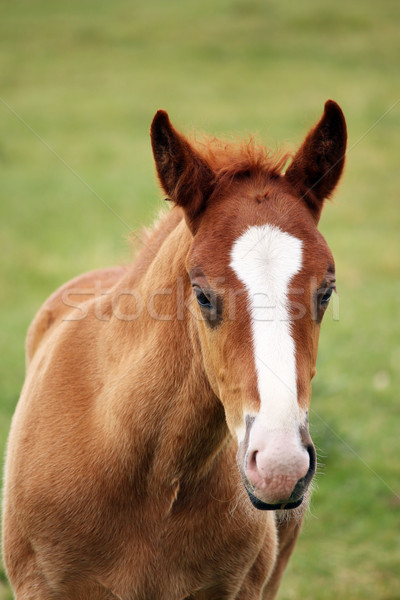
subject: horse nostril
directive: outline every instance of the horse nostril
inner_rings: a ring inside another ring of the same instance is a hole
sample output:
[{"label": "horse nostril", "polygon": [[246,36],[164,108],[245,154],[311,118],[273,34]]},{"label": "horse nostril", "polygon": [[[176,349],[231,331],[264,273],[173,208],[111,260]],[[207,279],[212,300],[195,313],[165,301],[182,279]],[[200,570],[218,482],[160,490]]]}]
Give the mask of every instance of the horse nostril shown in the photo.
[{"label": "horse nostril", "polygon": [[315,449],[313,444],[309,444],[306,449],[309,455],[309,461],[310,459],[309,467],[307,475],[309,475],[311,479],[315,472],[316,468],[316,454]]},{"label": "horse nostril", "polygon": [[250,452],[247,457],[247,468],[250,469],[257,469],[256,457],[259,451],[255,450],[251,452]]},{"label": "horse nostril", "polygon": [[298,481],[292,492],[290,499],[295,502],[302,498],[315,473],[316,467],[316,453],[313,444],[309,444],[306,448],[307,452],[309,456],[309,465],[307,473],[302,477]]}]

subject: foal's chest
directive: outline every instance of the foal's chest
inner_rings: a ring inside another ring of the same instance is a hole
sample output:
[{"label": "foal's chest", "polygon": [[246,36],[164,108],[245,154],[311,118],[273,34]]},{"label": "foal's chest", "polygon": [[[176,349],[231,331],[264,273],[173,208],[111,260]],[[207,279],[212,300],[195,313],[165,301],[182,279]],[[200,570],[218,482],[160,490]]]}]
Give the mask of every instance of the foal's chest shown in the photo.
[{"label": "foal's chest", "polygon": [[[259,598],[264,584],[273,567],[276,553],[276,528],[273,514],[256,512],[244,498],[226,508],[217,500],[199,510],[196,506],[189,508],[175,508],[162,528],[154,540],[151,548],[147,547],[148,559],[147,564],[140,564],[135,577],[135,597],[149,600],[153,598],[160,600],[181,600],[188,598],[231,600],[238,598]],[[241,595],[243,586],[247,586],[249,576],[256,595]],[[257,572],[257,578],[253,577],[254,568]]]}]

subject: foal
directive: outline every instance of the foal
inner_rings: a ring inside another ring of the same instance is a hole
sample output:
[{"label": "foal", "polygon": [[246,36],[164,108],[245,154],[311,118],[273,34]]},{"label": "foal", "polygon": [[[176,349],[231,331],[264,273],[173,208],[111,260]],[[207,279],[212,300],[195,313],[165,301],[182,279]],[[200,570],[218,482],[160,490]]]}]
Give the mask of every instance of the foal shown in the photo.
[{"label": "foal", "polygon": [[7,452],[3,527],[5,564],[17,600],[264,600],[274,598],[299,532],[316,463],[314,448],[308,432],[308,411],[321,321],[335,285],[334,260],[317,226],[324,200],[331,194],[343,170],[346,141],[346,123],[338,105],[327,100],[322,118],[308,135],[283,176],[284,159],[272,158],[266,150],[250,143],[240,146],[211,141],[191,145],[171,124],[166,112],[158,111],[151,126],[151,140],[159,180],[174,207],[148,237],[133,266],[90,272],[68,283],[50,297],[38,313],[27,335],[27,378],[12,423]]}]

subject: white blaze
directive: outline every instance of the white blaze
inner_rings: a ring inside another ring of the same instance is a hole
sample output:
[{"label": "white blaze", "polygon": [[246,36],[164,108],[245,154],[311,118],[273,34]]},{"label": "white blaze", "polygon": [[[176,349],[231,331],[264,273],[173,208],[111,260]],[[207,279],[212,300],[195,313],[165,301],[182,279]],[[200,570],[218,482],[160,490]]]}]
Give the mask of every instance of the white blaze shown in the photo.
[{"label": "white blaze", "polygon": [[[248,229],[237,239],[232,248],[230,265],[247,290],[250,308],[254,355],[261,406],[258,418],[267,430],[298,430],[300,419],[297,397],[295,345],[291,333],[288,294],[289,285],[292,278],[302,267],[302,241],[272,225],[261,226],[253,226]],[[245,432],[237,430],[239,440],[243,438]]]}]

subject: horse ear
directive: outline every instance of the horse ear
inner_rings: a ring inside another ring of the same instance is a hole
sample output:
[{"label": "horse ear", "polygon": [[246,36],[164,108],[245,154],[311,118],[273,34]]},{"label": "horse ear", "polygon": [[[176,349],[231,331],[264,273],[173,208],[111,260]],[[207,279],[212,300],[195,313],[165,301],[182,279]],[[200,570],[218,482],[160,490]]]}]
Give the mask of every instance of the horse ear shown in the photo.
[{"label": "horse ear", "polygon": [[309,208],[316,222],[319,221],[324,199],[330,196],[339,180],[344,166],[347,137],[347,132],[345,118],[338,104],[329,99],[325,104],[324,112],[320,120],[309,133],[286,172],[286,178],[302,196]]},{"label": "horse ear", "polygon": [[213,188],[213,173],[206,163],[181,134],[177,132],[170,122],[167,112],[159,109],[153,120],[150,133],[155,164],[160,182],[168,197],[184,209],[186,220],[190,229],[195,233],[197,217],[202,213]]}]

